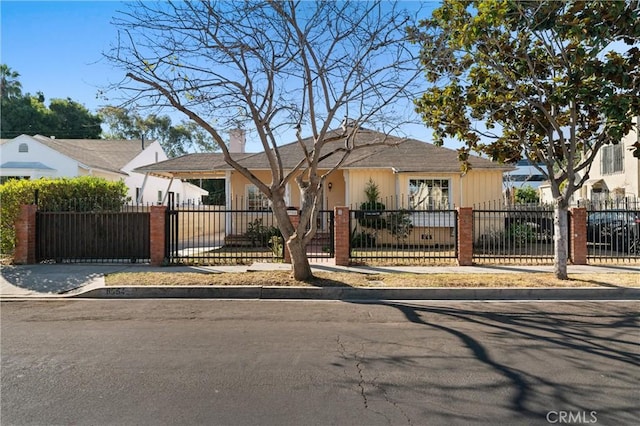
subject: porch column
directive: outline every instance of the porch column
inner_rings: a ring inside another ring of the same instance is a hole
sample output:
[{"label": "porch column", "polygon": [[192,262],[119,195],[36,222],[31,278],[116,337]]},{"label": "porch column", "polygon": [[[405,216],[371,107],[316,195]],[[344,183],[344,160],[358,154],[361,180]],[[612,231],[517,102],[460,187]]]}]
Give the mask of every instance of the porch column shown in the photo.
[{"label": "porch column", "polygon": [[457,239],[458,261],[459,266],[473,266],[473,209],[470,207],[457,207],[458,215],[458,228]]},{"label": "porch column", "polygon": [[166,250],[165,243],[166,245],[166,238],[165,233],[166,229],[165,224],[167,206],[150,206],[150,263],[154,266],[162,266],[165,260]]},{"label": "porch column", "polygon": [[350,212],[348,207],[334,207],[334,250],[335,262],[337,266],[349,266],[350,246],[350,231],[349,222]]},{"label": "porch column", "polygon": [[225,217],[225,230],[224,228],[225,237],[232,234],[232,215],[231,211],[233,208],[232,204],[231,183],[231,171],[225,171],[225,208],[226,212]]},{"label": "porch column", "polygon": [[37,205],[33,204],[31,205],[21,205],[19,215],[15,223],[16,243],[13,260],[15,264],[32,264],[36,263],[36,219]]},{"label": "porch column", "polygon": [[570,210],[571,220],[569,234],[570,232],[570,249],[571,247],[570,258],[573,265],[587,265],[587,255],[588,251],[587,244],[587,215],[586,208],[571,208]]}]

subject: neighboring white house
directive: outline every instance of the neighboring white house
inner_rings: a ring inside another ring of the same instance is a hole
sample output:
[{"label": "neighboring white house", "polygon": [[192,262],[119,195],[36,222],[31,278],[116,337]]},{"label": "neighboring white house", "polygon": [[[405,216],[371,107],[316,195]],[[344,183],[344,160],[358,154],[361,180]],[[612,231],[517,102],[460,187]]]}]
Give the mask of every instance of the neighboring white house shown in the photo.
[{"label": "neighboring white house", "polygon": [[167,191],[174,192],[177,203],[192,202],[198,203],[208,192],[186,182],[144,175],[133,171],[137,167],[163,161],[168,158],[158,141],[124,140],[58,139],[38,135],[32,136],[22,135],[10,140],[3,140],[0,146],[0,176],[3,182],[9,178],[37,179],[43,177],[73,177],[90,175],[113,181],[123,180],[128,188],[128,195],[133,200],[156,204],[166,202]]},{"label": "neighboring white house", "polygon": [[[595,157],[589,173],[589,178],[584,184],[574,195],[572,201],[589,201],[597,203],[605,201],[619,202],[625,199],[640,199],[640,159],[633,156],[634,144],[640,140],[637,128],[628,134],[617,145],[609,145],[602,147]],[[550,185],[545,182],[540,188],[541,201],[552,201]]]}]

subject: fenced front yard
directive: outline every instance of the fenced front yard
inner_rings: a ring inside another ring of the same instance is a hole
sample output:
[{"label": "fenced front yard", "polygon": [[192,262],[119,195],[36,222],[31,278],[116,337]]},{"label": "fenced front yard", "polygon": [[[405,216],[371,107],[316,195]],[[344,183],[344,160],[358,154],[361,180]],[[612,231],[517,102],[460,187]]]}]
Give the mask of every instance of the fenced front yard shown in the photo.
[{"label": "fenced front yard", "polygon": [[447,263],[455,261],[457,257],[457,212],[453,210],[431,211],[413,211],[403,209],[399,210],[350,210],[350,258],[353,263]]},{"label": "fenced front yard", "polygon": [[[273,214],[270,210],[232,210],[220,206],[192,205],[167,209],[161,206],[125,206],[101,211],[38,211],[36,206],[25,206],[25,216],[16,223],[16,230],[22,230],[21,239],[30,245],[17,261],[92,262],[148,262],[167,265],[180,264],[205,265],[287,261],[286,248]],[[338,206],[336,213],[345,214],[346,221],[338,234],[334,211],[321,211],[318,218],[316,236],[306,249],[309,258],[334,259],[341,264],[497,264],[552,264],[554,255],[553,210],[544,207],[530,208],[438,210],[351,210]],[[614,262],[619,263],[640,263],[640,210],[618,209],[575,209],[568,219],[576,225],[569,238],[569,249],[583,250],[572,260],[584,263]],[[34,243],[30,243],[29,233],[35,229]]]}]

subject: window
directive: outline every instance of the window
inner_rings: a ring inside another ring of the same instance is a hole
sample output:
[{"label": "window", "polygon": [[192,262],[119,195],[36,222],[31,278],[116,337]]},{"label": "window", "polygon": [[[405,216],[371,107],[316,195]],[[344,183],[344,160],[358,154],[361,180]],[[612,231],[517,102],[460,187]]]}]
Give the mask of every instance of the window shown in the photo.
[{"label": "window", "polygon": [[140,187],[136,187],[136,202],[142,202],[143,200],[141,194],[141,189]]},{"label": "window", "polygon": [[18,148],[18,152],[23,153],[27,153],[28,151],[28,145],[25,143],[21,143]]},{"label": "window", "polygon": [[269,210],[269,199],[254,185],[250,184],[246,186],[247,210]]},{"label": "window", "polygon": [[624,167],[624,148],[622,143],[618,143],[617,145],[609,145],[602,147],[601,152],[602,152],[601,159],[601,174],[611,174],[623,172]]},{"label": "window", "polygon": [[445,210],[450,208],[450,183],[448,179],[409,179],[409,208],[415,210]]}]

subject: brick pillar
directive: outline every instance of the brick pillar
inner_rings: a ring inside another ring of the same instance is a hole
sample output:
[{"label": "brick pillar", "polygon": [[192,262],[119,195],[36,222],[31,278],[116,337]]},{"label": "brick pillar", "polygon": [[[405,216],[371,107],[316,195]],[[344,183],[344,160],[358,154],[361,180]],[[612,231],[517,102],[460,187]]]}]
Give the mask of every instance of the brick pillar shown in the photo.
[{"label": "brick pillar", "polygon": [[152,266],[163,266],[165,259],[165,248],[166,240],[165,236],[166,228],[165,224],[166,220],[166,206],[150,206],[150,262]]},{"label": "brick pillar", "polygon": [[[297,208],[288,208],[287,211],[289,218],[295,231],[299,223],[299,213]],[[283,243],[284,263],[291,263],[291,256],[285,240]]]},{"label": "brick pillar", "polygon": [[573,264],[578,265],[583,265],[587,264],[587,213],[585,208],[570,208],[571,222],[569,231],[570,245],[571,250],[570,257]]},{"label": "brick pillar", "polygon": [[335,264],[339,266],[348,266],[350,258],[350,212],[348,207],[334,207],[334,248]]},{"label": "brick pillar", "polygon": [[458,251],[458,264],[461,266],[473,266],[473,209],[469,207],[461,207],[457,209],[458,213],[458,233],[457,237]]},{"label": "brick pillar", "polygon": [[32,264],[36,263],[36,217],[37,205],[21,205],[19,215],[15,222],[15,227],[16,243],[13,260],[15,264]]}]

